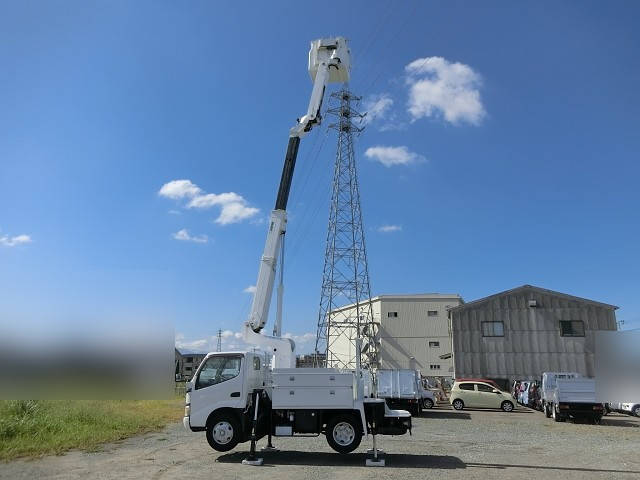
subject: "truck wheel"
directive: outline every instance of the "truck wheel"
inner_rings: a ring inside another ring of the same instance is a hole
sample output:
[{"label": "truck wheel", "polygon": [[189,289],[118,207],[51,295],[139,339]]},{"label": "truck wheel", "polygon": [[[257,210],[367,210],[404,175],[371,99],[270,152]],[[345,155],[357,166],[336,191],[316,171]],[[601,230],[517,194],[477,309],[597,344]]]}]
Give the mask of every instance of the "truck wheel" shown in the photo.
[{"label": "truck wheel", "polygon": [[206,437],[209,444],[214,450],[221,452],[225,452],[234,448],[239,443],[240,435],[240,426],[235,416],[230,413],[221,413],[214,416],[208,423],[206,429]]},{"label": "truck wheel", "polygon": [[429,409],[433,408],[434,404],[434,403],[431,399],[427,398],[423,400],[423,406],[425,409]]},{"label": "truck wheel", "polygon": [[464,403],[461,399],[457,399],[452,402],[452,404],[453,408],[457,410],[462,410],[464,407]]},{"label": "truck wheel", "polygon": [[566,420],[557,412],[557,408],[552,403],[551,407],[552,413],[552,417],[555,422],[563,422]]},{"label": "truck wheel", "polygon": [[361,441],[362,435],[361,430],[361,426],[354,416],[350,415],[338,415],[329,420],[326,430],[326,438],[328,443],[332,449],[339,453],[344,454],[350,453],[358,447]]},{"label": "truck wheel", "polygon": [[637,417],[640,417],[640,405],[637,405],[632,409],[631,414]]},{"label": "truck wheel", "polygon": [[544,408],[545,417],[547,418],[551,418],[552,414],[549,406],[550,405],[545,403],[543,408]]},{"label": "truck wheel", "polygon": [[505,412],[509,412],[513,411],[514,407],[513,403],[509,401],[503,401],[501,405],[502,410]]}]

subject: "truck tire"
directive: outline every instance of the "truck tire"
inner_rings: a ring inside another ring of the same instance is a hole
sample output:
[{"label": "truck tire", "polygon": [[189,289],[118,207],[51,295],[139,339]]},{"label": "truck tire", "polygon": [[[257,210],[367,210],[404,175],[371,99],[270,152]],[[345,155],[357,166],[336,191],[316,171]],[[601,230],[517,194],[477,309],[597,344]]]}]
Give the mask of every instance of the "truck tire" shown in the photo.
[{"label": "truck tire", "polygon": [[553,403],[551,406],[552,413],[552,417],[555,422],[564,422],[566,419],[559,414],[555,405]]},{"label": "truck tire", "polygon": [[508,401],[503,401],[501,405],[501,409],[505,412],[511,412],[514,410],[514,406],[513,403],[507,400]]},{"label": "truck tire", "polygon": [[638,417],[640,417],[640,405],[635,405],[637,406],[634,406],[631,412],[632,415]]},{"label": "truck tire", "polygon": [[337,452],[343,454],[349,453],[356,449],[360,444],[362,436],[361,428],[361,424],[354,415],[336,415],[328,421],[326,429],[326,439],[331,448]]},{"label": "truck tire", "polygon": [[233,449],[239,443],[241,432],[241,428],[236,416],[232,413],[223,412],[213,416],[207,424],[206,431],[206,437],[209,444],[214,450],[221,452],[225,452]]},{"label": "truck tire", "polygon": [[455,399],[452,403],[453,408],[456,410],[462,410],[464,407],[464,402],[460,399]]},{"label": "truck tire", "polygon": [[423,402],[423,408],[428,409],[429,409],[433,408],[434,404],[434,403],[430,398],[426,398]]}]

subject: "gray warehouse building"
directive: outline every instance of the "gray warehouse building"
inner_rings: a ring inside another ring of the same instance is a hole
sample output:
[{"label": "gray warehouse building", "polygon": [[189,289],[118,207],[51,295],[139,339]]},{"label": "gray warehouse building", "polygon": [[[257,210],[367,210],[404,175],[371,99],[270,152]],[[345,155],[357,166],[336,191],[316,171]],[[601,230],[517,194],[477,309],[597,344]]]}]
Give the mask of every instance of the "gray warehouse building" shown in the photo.
[{"label": "gray warehouse building", "polygon": [[595,373],[595,332],[601,330],[617,330],[615,311],[616,306],[528,285],[519,287],[448,309],[452,338],[452,349],[455,378],[478,377],[493,379],[504,387],[518,379],[538,379],[544,371],[570,371],[593,377]]}]

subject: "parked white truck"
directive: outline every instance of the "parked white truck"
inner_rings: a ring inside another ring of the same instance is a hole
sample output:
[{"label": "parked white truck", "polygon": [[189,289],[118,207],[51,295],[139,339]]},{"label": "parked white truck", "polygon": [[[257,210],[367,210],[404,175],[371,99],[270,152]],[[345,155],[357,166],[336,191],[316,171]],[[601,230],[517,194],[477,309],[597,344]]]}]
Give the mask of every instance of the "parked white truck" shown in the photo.
[{"label": "parked white truck", "polygon": [[435,396],[432,392],[424,388],[419,371],[408,369],[379,369],[376,374],[377,382],[377,394],[379,398],[384,398],[389,406],[393,408],[402,408],[408,410],[414,415],[419,416],[423,408],[432,408],[435,403]]},{"label": "parked white truck", "polygon": [[386,435],[402,435],[411,430],[411,415],[405,411],[388,409],[384,400],[365,396],[367,376],[358,369],[354,372],[326,368],[302,369],[291,368],[271,369],[263,354],[255,352],[209,353],[187,387],[184,427],[192,431],[205,431],[209,446],[218,451],[229,451],[239,443],[250,440],[257,402],[256,439],[266,436],[315,436],[324,433],[330,446],[339,453],[348,453],[357,448],[363,435],[371,433]]},{"label": "parked white truck", "polygon": [[[320,109],[327,84],[348,82],[350,75],[350,52],[344,37],[313,40],[309,54],[309,71],[313,84],[308,110],[290,130],[289,141],[274,209],[271,213],[265,245],[260,263],[254,296],[248,320],[243,325],[243,339],[249,345],[255,345],[266,353],[253,351],[209,353],[202,362],[191,381],[187,385],[184,426],[193,431],[204,431],[211,447],[219,451],[229,451],[242,441],[253,440],[249,462],[254,462],[256,440],[264,436],[314,436],[325,434],[329,445],[339,453],[348,453],[357,448],[363,435],[374,434],[374,464],[378,466],[375,434],[402,435],[411,430],[411,414],[405,410],[390,410],[383,399],[372,398],[369,382],[371,372],[360,369],[360,345],[358,340],[355,371],[342,371],[334,369],[295,369],[295,342],[281,336],[282,310],[277,309],[273,336],[264,335],[263,331],[268,317],[278,259],[282,255],[287,221],[286,209],[300,141],[313,127],[321,122]],[[282,283],[277,288],[279,308],[282,304]]]},{"label": "parked white truck", "polygon": [[604,407],[602,403],[596,402],[596,388],[594,379],[582,377],[580,374],[572,372],[544,372],[542,376],[542,394],[543,410],[547,418],[551,417],[557,422],[562,422],[569,418],[590,420],[595,423],[599,423],[604,413]]}]

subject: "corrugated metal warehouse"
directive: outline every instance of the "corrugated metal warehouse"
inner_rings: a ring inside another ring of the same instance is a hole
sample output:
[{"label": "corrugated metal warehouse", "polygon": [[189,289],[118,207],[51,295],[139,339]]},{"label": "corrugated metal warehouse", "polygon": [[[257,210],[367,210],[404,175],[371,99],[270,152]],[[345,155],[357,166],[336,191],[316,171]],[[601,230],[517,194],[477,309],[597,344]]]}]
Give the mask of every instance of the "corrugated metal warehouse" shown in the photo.
[{"label": "corrugated metal warehouse", "polygon": [[[453,367],[451,356],[451,343],[447,310],[464,302],[459,294],[428,293],[413,295],[381,295],[371,299],[374,322],[379,324],[380,345],[379,350],[380,368],[409,368],[419,370],[426,376],[453,376]],[[355,358],[355,351],[350,341],[334,342],[331,347],[334,354],[342,358],[347,357]],[[354,306],[347,306],[339,311],[351,309],[356,310]]]},{"label": "corrugated metal warehouse", "polygon": [[615,310],[619,307],[528,285],[519,287],[449,309],[453,346],[453,363],[456,377],[480,377],[494,379],[504,387],[518,379],[538,379],[544,371],[572,371],[587,376],[595,376],[595,332],[599,330],[617,330]]}]

